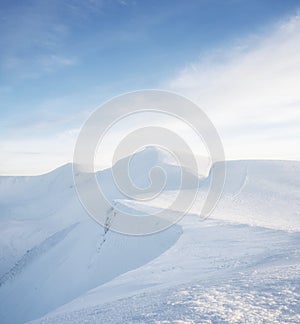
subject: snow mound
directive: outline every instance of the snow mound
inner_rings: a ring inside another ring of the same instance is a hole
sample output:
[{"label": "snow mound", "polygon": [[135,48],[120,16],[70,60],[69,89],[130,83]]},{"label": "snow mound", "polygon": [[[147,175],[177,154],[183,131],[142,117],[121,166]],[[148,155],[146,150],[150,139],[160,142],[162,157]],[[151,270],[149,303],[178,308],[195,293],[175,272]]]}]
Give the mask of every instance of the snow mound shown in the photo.
[{"label": "snow mound", "polygon": [[248,161],[231,161],[226,163],[227,168],[226,180],[223,197],[213,214],[212,217],[229,221],[257,226],[261,226],[274,229],[278,229],[290,231],[300,231],[300,162],[292,161],[275,161],[267,160],[263,161],[252,160]]},{"label": "snow mound", "polygon": [[[30,177],[0,177],[0,313],[1,323],[21,323],[47,315],[63,314],[58,319],[64,322],[70,312],[79,312],[82,316],[79,321],[84,321],[87,309],[104,312],[111,306],[103,306],[105,302],[110,303],[121,297],[127,298],[148,289],[153,290],[153,298],[166,297],[162,291],[157,296],[156,289],[163,289],[192,280],[214,280],[229,273],[259,269],[267,264],[275,264],[296,263],[299,258],[300,207],[300,162],[284,161],[231,161],[226,163],[227,175],[223,197],[209,220],[202,222],[199,218],[199,205],[195,205],[188,215],[178,224],[161,233],[143,237],[131,237],[104,230],[89,217],[79,202],[73,182],[72,165],[63,166],[45,175]],[[172,199],[180,187],[180,173],[193,178],[198,176],[186,168],[180,168],[170,154],[163,150],[149,147],[116,163],[118,167],[129,165],[130,177],[137,186],[147,188],[151,182],[151,170],[159,168],[165,171],[165,195],[161,201],[139,204],[124,197],[118,190],[113,181],[112,168],[97,172],[97,179],[112,201],[116,201],[127,208],[140,209],[146,214],[156,208],[163,208],[168,198]],[[200,205],[208,189],[210,177],[205,178],[199,177]],[[102,321],[100,314],[96,319]],[[131,300],[126,300],[130,306]]]}]

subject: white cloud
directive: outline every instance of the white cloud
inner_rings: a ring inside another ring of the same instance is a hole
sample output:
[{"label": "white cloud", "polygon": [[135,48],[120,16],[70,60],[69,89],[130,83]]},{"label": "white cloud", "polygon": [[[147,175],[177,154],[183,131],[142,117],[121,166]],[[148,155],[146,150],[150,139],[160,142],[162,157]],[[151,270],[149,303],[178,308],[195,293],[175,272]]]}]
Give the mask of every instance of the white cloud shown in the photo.
[{"label": "white cloud", "polygon": [[[84,96],[80,93],[71,94],[60,97],[51,98],[39,103],[37,109],[31,111],[26,102],[20,113],[0,121],[0,145],[1,149],[0,156],[0,175],[22,175],[39,174],[44,173],[61,165],[72,161],[73,157],[73,152],[76,140],[81,127],[90,114],[101,102],[112,96],[109,88],[94,86],[89,93],[85,92]],[[105,96],[99,94],[105,93]]]},{"label": "white cloud", "polygon": [[72,57],[68,57],[60,56],[52,54],[53,55],[42,56],[39,58],[39,62],[43,67],[51,70],[61,66],[71,66],[76,65],[78,61],[76,58]]},{"label": "white cloud", "polygon": [[265,158],[300,159],[299,149],[300,97],[300,17],[296,15],[275,25],[271,32],[265,32],[259,37],[244,39],[237,45],[211,53],[186,67],[172,80],[167,84],[168,88],[187,96],[199,104],[207,113],[218,129],[225,144],[225,150],[229,158]]},{"label": "white cloud", "polygon": [[34,175],[44,173],[61,165],[69,162],[72,160],[73,150],[79,129],[71,129],[51,136],[39,138],[25,138],[3,139],[0,140],[1,153],[0,166],[0,171],[1,175]]},{"label": "white cloud", "polygon": [[[238,45],[233,45],[208,54],[197,62],[192,62],[164,86],[180,93],[197,102],[207,113],[219,131],[223,141],[227,158],[251,158],[300,159],[300,54],[300,18],[295,16],[274,26],[271,31],[265,32],[261,35],[240,40]],[[60,164],[72,161],[73,151],[79,128],[91,111],[95,107],[105,98],[99,97],[99,93],[105,93],[108,99],[111,95],[113,89],[91,89],[91,93],[83,98],[81,94],[48,100],[40,105],[41,116],[30,116],[29,120],[14,120],[16,125],[1,126],[8,134],[2,137],[0,143],[1,150],[0,173],[13,174],[38,174],[53,168]],[[39,64],[53,68],[57,65],[61,67],[76,64],[78,60],[60,55],[46,57]],[[183,127],[173,122],[170,126],[183,134],[194,148],[199,147],[197,139]],[[17,60],[10,60],[11,68],[21,63]],[[108,148],[114,145],[113,140],[108,140]],[[120,137],[129,131],[121,129]],[[1,88],[0,93],[10,89]],[[141,121],[132,124],[143,125]],[[6,130],[11,129],[13,136]],[[164,125],[168,121],[161,120]],[[62,115],[55,113],[61,111]],[[108,158],[105,163],[109,164]]]}]

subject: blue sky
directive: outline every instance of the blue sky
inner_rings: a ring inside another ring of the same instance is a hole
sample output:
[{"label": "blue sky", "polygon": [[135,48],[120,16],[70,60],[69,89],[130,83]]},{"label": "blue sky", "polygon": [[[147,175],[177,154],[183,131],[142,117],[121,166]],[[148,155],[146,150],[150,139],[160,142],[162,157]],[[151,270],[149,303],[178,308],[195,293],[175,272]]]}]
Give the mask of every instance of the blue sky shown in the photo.
[{"label": "blue sky", "polygon": [[[76,132],[93,109],[113,96],[128,91],[146,88],[161,88],[179,92],[204,105],[207,113],[216,123],[228,144],[229,156],[233,158],[250,157],[242,152],[238,155],[238,147],[230,154],[231,137],[228,130],[218,119],[221,110],[215,108],[225,106],[224,97],[220,103],[206,95],[200,96],[202,89],[199,74],[209,80],[214,75],[232,75],[232,66],[239,61],[241,72],[245,67],[242,62],[250,56],[247,72],[251,70],[251,62],[255,62],[256,51],[265,50],[265,56],[273,53],[263,46],[273,38],[275,43],[282,36],[284,41],[289,37],[297,44],[299,1],[283,0],[235,0],[161,1],[101,0],[2,1],[0,5],[0,137],[1,152],[0,174],[25,174],[44,172],[60,164],[71,160]],[[265,155],[258,153],[265,151],[262,146],[252,157],[297,159],[294,147],[280,155],[276,150]],[[286,37],[281,35],[282,25],[294,23],[296,30],[286,32]],[[283,97],[291,96],[283,105],[292,105],[291,112],[298,99],[290,92]],[[265,130],[265,125],[256,122],[247,126],[250,134],[260,128]],[[208,93],[219,89],[222,95],[225,88],[213,83]],[[278,124],[271,123],[273,128],[278,136]],[[288,74],[288,81],[292,82],[297,76]],[[293,57],[296,65],[296,53],[287,53]],[[232,106],[232,98],[228,98],[228,106]],[[235,129],[244,127],[237,122]],[[260,101],[267,107],[270,102]],[[271,87],[269,97],[273,96]],[[259,59],[258,64],[265,66]],[[257,105],[256,111],[262,109]],[[239,115],[244,116],[243,110]]]}]

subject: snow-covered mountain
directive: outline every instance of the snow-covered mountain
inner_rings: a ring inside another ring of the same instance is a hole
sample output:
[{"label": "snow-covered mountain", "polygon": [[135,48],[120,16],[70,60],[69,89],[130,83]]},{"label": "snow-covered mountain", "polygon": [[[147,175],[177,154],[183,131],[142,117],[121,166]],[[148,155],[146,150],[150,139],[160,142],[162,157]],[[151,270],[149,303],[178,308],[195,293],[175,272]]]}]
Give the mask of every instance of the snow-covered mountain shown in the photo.
[{"label": "snow-covered mountain", "polygon": [[[38,322],[101,323],[153,323],[163,321],[173,323],[177,321],[204,322],[208,320],[238,322],[246,321],[243,314],[247,305],[249,321],[292,322],[299,320],[299,303],[300,211],[300,162],[284,161],[231,161],[227,163],[227,175],[224,193],[219,205],[208,220],[202,221],[197,215],[210,179],[200,177],[199,198],[192,210],[177,224],[158,234],[138,237],[128,236],[106,231],[89,217],[79,202],[74,185],[71,163],[46,174],[33,177],[0,177],[0,313],[1,323],[21,323],[33,320]],[[156,166],[164,168],[167,178],[163,198],[141,204],[128,199],[118,192],[113,183],[111,169],[100,171],[97,175],[99,183],[106,190],[109,197],[125,208],[135,208],[145,213],[152,208],[163,208],[167,200],[175,195],[179,187],[180,172],[185,172],[192,177],[198,176],[186,169],[182,171],[170,156],[160,149],[149,148],[119,162],[127,164],[130,157],[133,166],[130,172],[133,182],[142,188],[149,185],[149,170]]]}]

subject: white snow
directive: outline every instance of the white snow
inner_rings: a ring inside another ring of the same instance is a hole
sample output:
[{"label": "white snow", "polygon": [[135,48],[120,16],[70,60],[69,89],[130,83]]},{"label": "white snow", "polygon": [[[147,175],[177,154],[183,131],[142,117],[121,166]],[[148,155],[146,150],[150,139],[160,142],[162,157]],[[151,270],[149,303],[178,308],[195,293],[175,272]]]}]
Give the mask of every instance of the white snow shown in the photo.
[{"label": "white snow", "polygon": [[[71,165],[67,165],[45,175],[34,177],[0,177],[0,313],[1,323],[21,323],[32,320],[48,323],[150,323],[271,322],[299,322],[300,242],[300,176],[300,162],[276,161],[227,161],[227,176],[224,194],[218,206],[209,219],[202,221],[198,215],[209,181],[205,178],[201,183],[199,200],[191,211],[176,225],[158,234],[141,237],[128,236],[105,231],[86,214],[77,197],[73,183]],[[143,187],[148,185],[148,170],[157,165],[165,169],[168,177],[167,184],[163,197],[151,202],[137,203],[124,198],[111,183],[111,170],[105,170],[98,174],[98,179],[106,189],[110,199],[114,199],[120,206],[137,210],[144,214],[154,209],[163,208],[176,193],[179,184],[175,178],[179,176],[180,169],[163,151],[152,148],[137,153],[131,161],[135,164],[131,174],[134,182]]]}]

